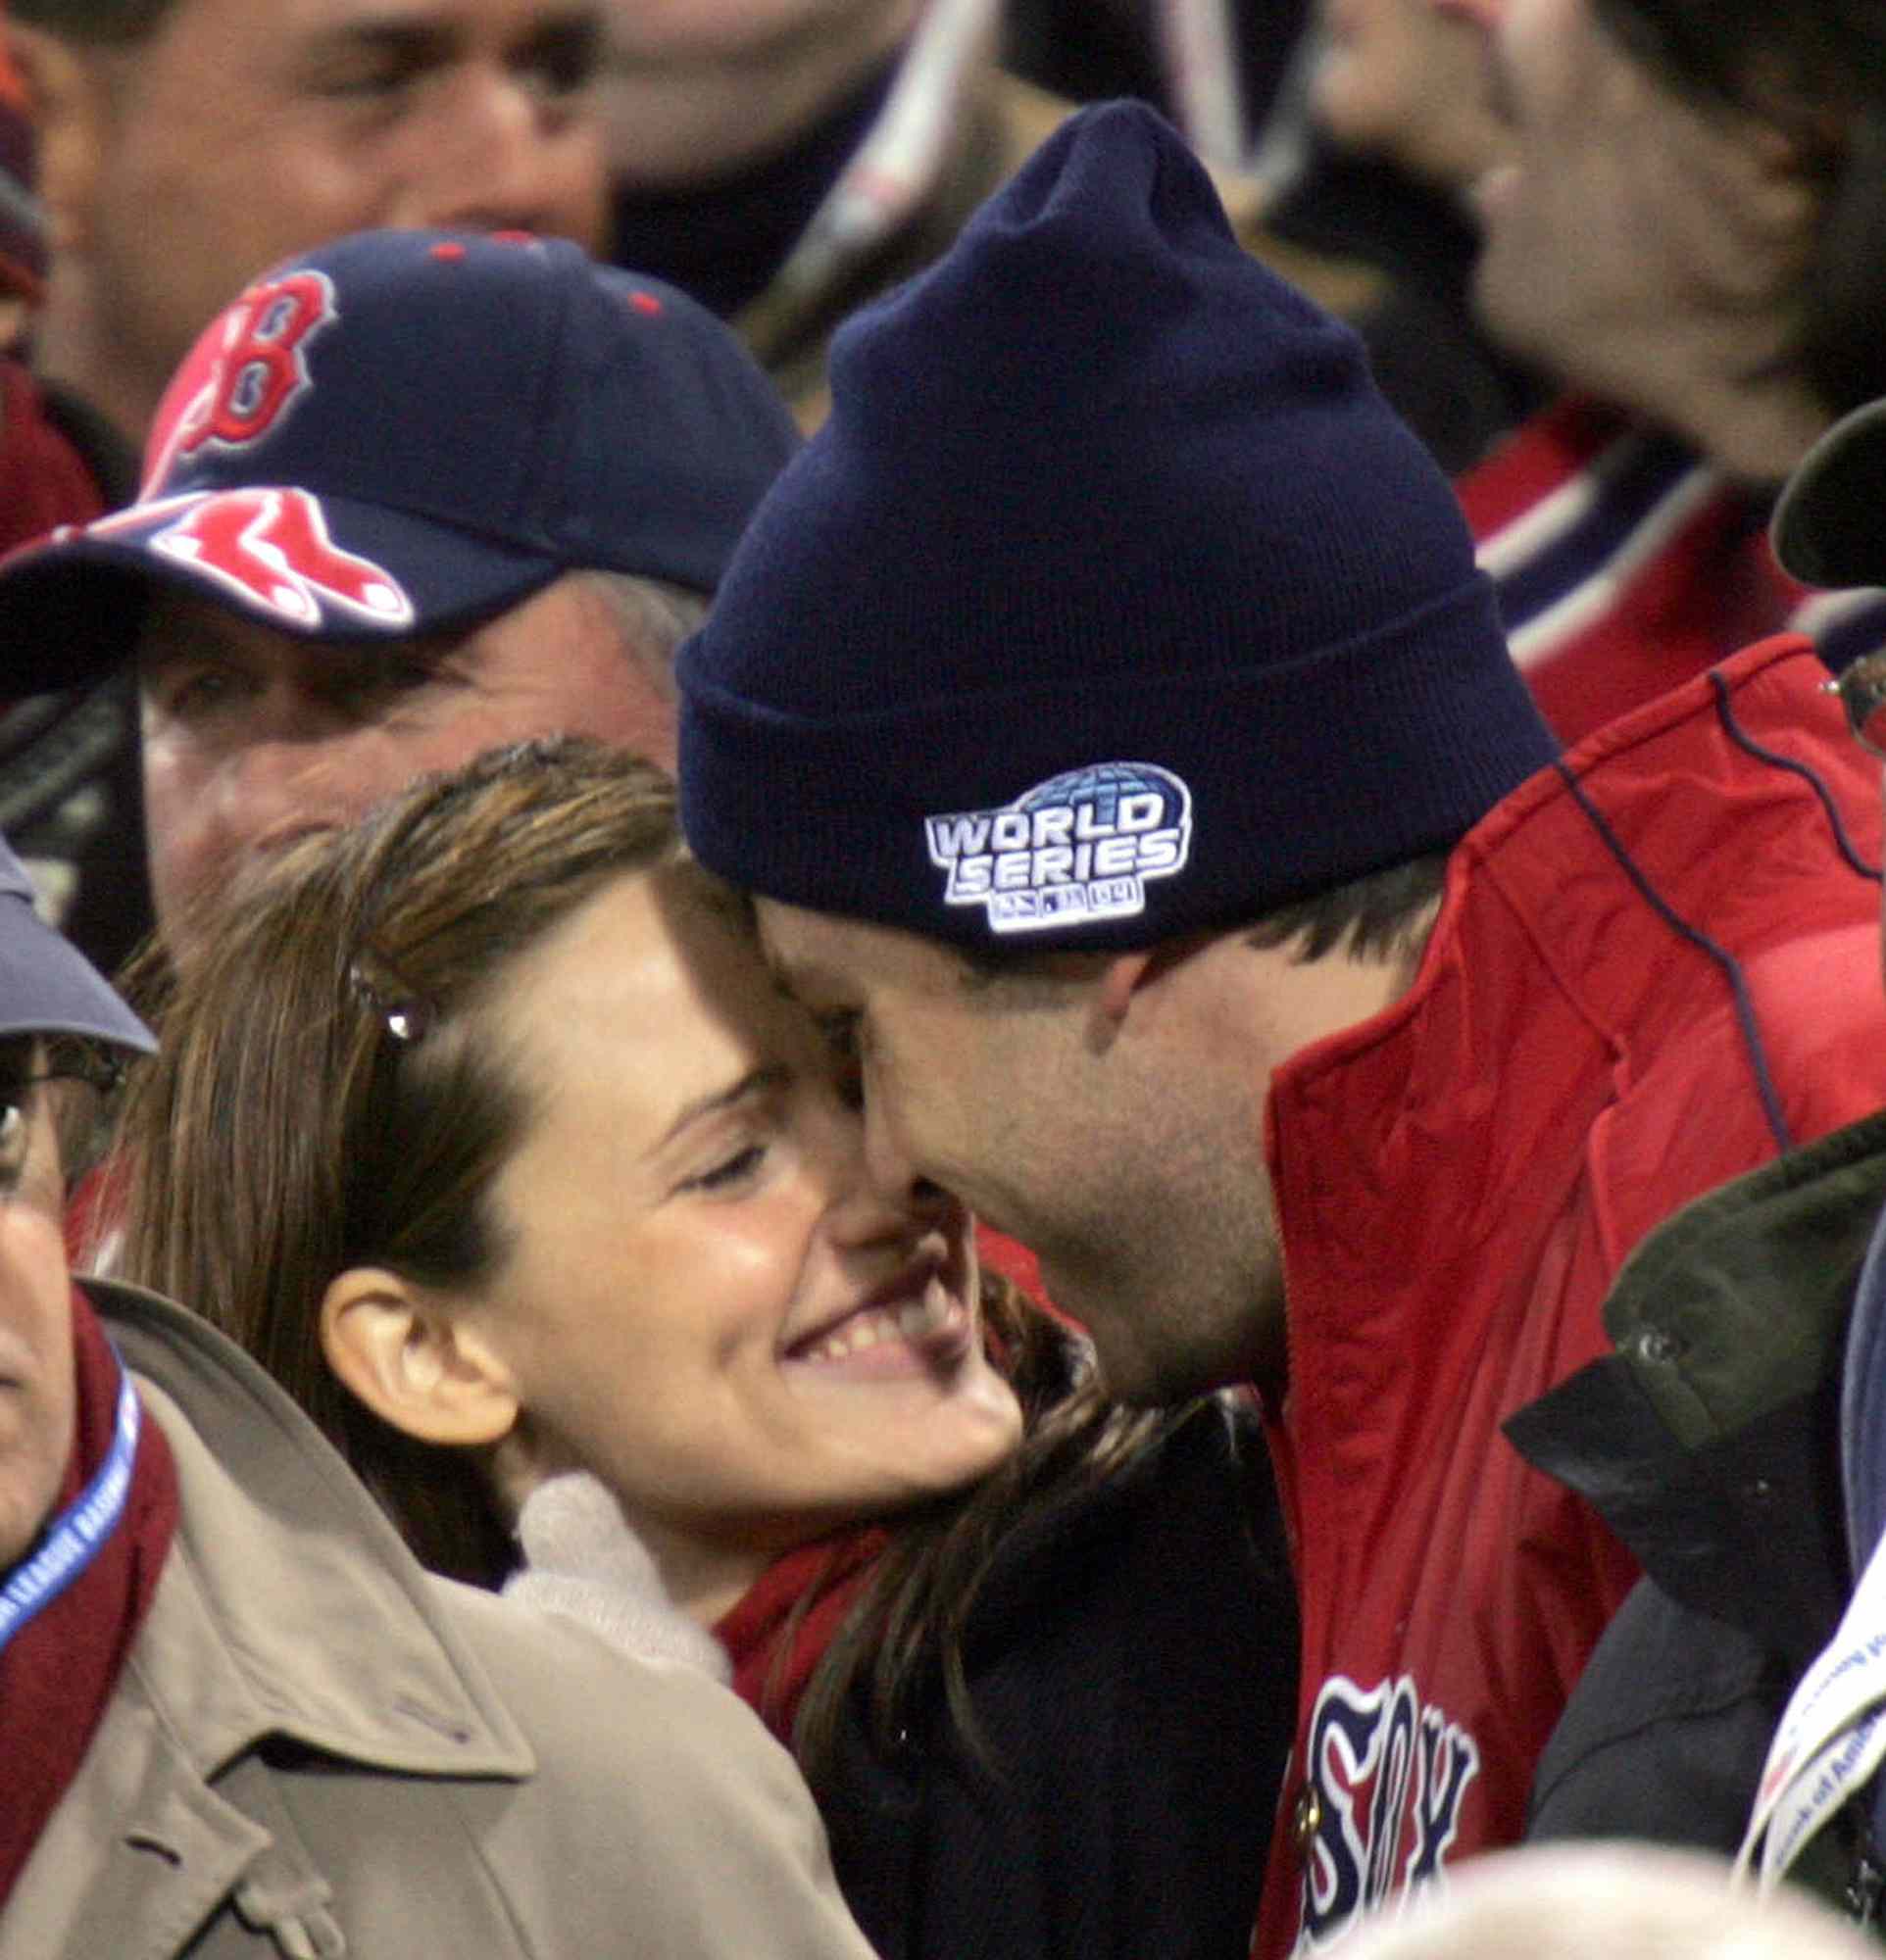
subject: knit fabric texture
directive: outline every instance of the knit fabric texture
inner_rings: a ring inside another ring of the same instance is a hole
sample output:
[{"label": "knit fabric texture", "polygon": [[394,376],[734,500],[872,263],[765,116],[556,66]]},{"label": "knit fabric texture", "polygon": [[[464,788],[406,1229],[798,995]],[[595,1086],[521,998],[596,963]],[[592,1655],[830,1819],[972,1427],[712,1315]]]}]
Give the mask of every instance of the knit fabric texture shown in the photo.
[{"label": "knit fabric texture", "polygon": [[1356,336],[1239,248],[1207,172],[1155,112],[1122,102],[1078,114],[980,211],[932,270],[849,321],[832,350],[832,416],[765,498],[730,565],[714,616],[680,658],[682,823],[706,863],[761,894],[973,947],[1120,948],[1235,921],[1450,844],[1557,750],[1508,657],[1492,598],[1449,484],[1375,390]]}]

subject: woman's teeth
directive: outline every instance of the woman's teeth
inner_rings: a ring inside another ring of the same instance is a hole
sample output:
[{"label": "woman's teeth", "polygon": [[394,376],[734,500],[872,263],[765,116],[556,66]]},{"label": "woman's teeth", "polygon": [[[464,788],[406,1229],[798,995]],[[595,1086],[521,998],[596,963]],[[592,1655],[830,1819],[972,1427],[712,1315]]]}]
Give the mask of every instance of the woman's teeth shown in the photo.
[{"label": "woman's teeth", "polygon": [[932,1279],[918,1298],[896,1305],[868,1310],[850,1317],[810,1348],[803,1357],[811,1361],[835,1360],[894,1339],[915,1344],[944,1331],[955,1317],[958,1302],[941,1283]]}]

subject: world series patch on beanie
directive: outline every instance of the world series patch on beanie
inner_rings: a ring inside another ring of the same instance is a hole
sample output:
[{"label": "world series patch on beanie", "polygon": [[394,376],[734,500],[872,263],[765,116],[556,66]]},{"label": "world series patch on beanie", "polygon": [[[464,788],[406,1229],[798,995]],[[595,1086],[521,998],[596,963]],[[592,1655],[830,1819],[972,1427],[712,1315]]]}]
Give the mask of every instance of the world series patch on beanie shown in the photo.
[{"label": "world series patch on beanie", "polygon": [[1372,386],[1358,338],[1239,248],[1208,176],[1170,126],[1140,105],[1109,104],[1070,118],[926,273],[847,323],[832,349],[832,415],[761,504],[707,624],[681,651],[681,820],[696,854],[729,880],[774,898],[975,947],[1124,948],[1240,919],[1450,844],[1558,750],[1508,656],[1491,594],[1449,484]]},{"label": "world series patch on beanie", "polygon": [[510,608],[568,569],[605,568],[712,592],[757,501],[800,443],[776,389],[720,320],[672,286],[598,267],[574,244],[520,235],[385,230],[356,234],[301,255],[255,281],[205,332],[171,383],[154,423],[137,503],[15,553],[0,568],[0,697],[87,679],[129,654],[152,581],[169,584],[311,640],[356,640],[454,630]]}]

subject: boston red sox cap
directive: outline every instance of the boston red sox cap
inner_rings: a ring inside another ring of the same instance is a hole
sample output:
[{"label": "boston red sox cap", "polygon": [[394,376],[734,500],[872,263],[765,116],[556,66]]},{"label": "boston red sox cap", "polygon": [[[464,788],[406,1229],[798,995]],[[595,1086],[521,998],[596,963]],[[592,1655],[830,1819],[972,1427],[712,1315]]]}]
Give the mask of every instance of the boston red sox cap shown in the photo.
[{"label": "boston red sox cap", "polygon": [[458,629],[514,606],[566,570],[602,567],[712,592],[753,507],[799,444],[795,425],[773,386],[719,318],[662,281],[596,267],[575,245],[522,235],[402,231],[365,232],[297,256],[252,283],[208,328],[172,381],[152,429],[138,500],[125,510],[22,549],[0,565],[0,696],[69,686],[127,657],[153,579],[309,639],[359,641]]}]

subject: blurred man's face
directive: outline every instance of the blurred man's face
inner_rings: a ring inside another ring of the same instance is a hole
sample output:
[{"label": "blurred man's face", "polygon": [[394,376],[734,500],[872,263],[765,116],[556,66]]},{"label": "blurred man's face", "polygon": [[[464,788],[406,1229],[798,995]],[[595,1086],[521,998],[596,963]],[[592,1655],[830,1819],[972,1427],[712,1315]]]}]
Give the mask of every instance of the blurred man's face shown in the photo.
[{"label": "blurred man's face", "polygon": [[73,1446],[75,1396],[70,1282],[62,1229],[63,1184],[50,1086],[28,1081],[40,1063],[37,1045],[28,1039],[0,1038],[0,1575],[26,1554],[54,1507]]},{"label": "blurred man's face", "polygon": [[1475,284],[1481,310],[1501,342],[1585,387],[1655,415],[1678,415],[1667,394],[1672,346],[1684,354],[1674,371],[1755,370],[1784,355],[1791,338],[1790,313],[1813,233],[1814,194],[1804,173],[1783,167],[1772,130],[1683,99],[1632,57],[1602,24],[1588,0],[1505,0],[1489,29],[1491,102],[1512,132],[1512,160],[1483,178],[1477,198],[1485,240]]},{"label": "blurred man's face", "polygon": [[131,49],[86,52],[99,83],[89,135],[94,150],[76,241],[89,284],[100,401],[139,437],[169,377],[200,330],[247,280],[283,257],[353,230],[383,225],[513,228],[570,236],[594,249],[602,240],[604,192],[600,119],[593,85],[602,61],[603,27],[596,0],[176,0],[154,33]]},{"label": "blurred man's face", "polygon": [[1426,182],[1451,191],[1466,188],[1502,156],[1508,137],[1484,102],[1482,34],[1475,24],[1427,0],[1322,0],[1317,14],[1328,44],[1314,80],[1313,105],[1318,121],[1342,149],[1383,157]]},{"label": "blurred man's face", "polygon": [[778,150],[844,99],[876,61],[887,58],[912,29],[925,0],[606,0],[610,49],[605,104],[611,173],[627,190],[666,191],[722,178]]},{"label": "blurred man's face", "polygon": [[617,58],[634,64],[659,62],[679,67],[714,60],[751,60],[819,39],[831,39],[869,30],[877,19],[890,12],[913,12],[909,0],[606,0],[612,48]]},{"label": "blurred man's face", "polygon": [[455,767],[488,749],[526,737],[562,733],[590,736],[674,766],[674,709],[627,645],[620,617],[590,581],[571,573],[468,633],[355,646],[311,643],[193,598],[164,593],[149,607],[138,641],[146,818],[157,924],[173,956],[182,959],[205,924],[195,916],[251,864],[304,834],[345,826],[422,773]]}]

